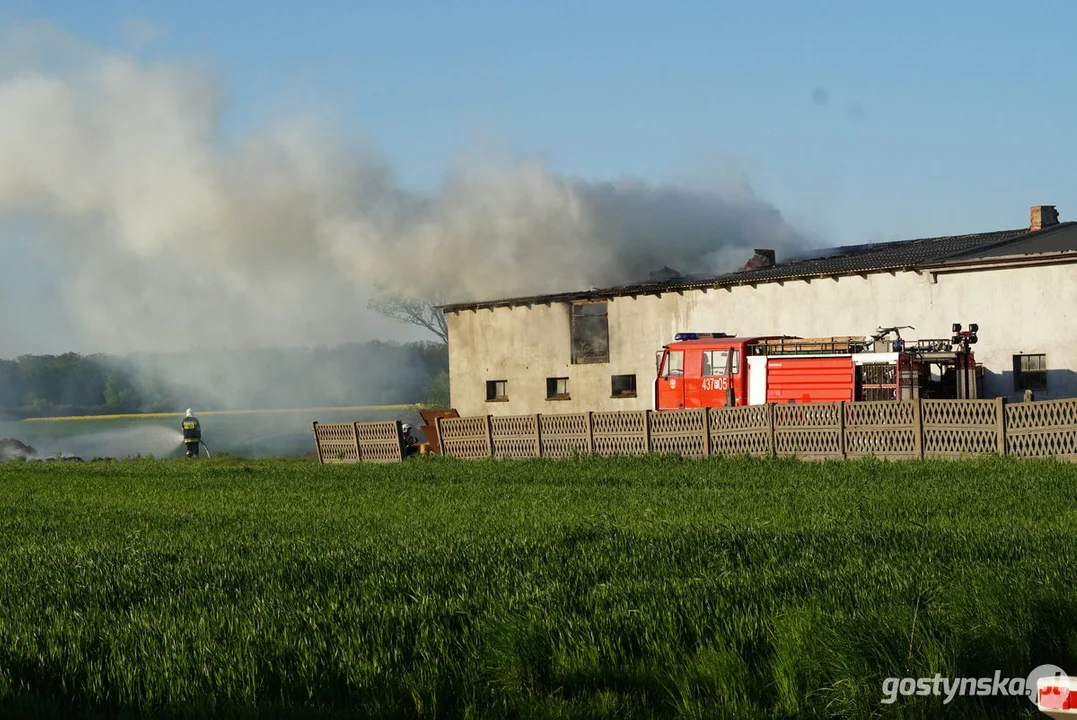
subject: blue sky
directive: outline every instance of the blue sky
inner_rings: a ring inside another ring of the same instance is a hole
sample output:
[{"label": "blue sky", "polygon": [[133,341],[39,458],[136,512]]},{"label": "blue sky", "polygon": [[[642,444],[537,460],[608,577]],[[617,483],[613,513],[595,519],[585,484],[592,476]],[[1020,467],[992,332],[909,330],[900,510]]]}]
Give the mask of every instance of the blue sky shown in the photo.
[{"label": "blue sky", "polygon": [[[239,135],[278,116],[311,109],[332,115],[358,137],[370,137],[389,155],[402,183],[419,189],[435,186],[456,154],[480,143],[495,143],[523,157],[543,156],[559,172],[595,179],[634,175],[658,182],[746,176],[760,196],[775,204],[794,223],[831,245],[1019,227],[1033,204],[1056,204],[1063,219],[1077,219],[1077,176],[1072,172],[1077,108],[1067,83],[1077,60],[1071,29],[1077,19],[1077,3],[972,1],[879,3],[835,0],[812,2],[474,2],[354,2],[311,0],[301,3],[196,0],[163,2],[7,0],[0,12],[0,23],[46,20],[99,45],[129,47],[147,58],[192,58],[207,61],[226,79],[231,92],[225,131]],[[161,32],[153,41],[134,44],[134,21],[148,21]]]}]

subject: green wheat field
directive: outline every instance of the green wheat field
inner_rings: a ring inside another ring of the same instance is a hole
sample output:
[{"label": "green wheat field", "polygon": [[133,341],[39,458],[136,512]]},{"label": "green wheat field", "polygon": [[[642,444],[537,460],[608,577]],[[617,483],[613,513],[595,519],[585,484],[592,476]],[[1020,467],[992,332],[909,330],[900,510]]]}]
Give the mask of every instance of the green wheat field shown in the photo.
[{"label": "green wheat field", "polygon": [[215,458],[0,464],[0,717],[377,717],[544,718],[1043,717],[1024,697],[909,697],[882,704],[885,677],[1023,677],[1043,662],[1077,670],[1077,469],[1064,463],[1014,460],[814,463],[723,458],[694,461],[668,457],[466,462],[426,456],[393,466],[320,465],[308,458],[266,459]]}]

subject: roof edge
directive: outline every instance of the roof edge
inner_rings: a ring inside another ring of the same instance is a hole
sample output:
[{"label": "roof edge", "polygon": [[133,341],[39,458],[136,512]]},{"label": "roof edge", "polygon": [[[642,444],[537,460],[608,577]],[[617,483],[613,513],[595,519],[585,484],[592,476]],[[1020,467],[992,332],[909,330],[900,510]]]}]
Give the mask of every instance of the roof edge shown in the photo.
[{"label": "roof edge", "polygon": [[[761,277],[755,271],[737,271],[712,277],[651,284],[646,283],[597,289],[504,298],[495,300],[452,303],[434,306],[444,314],[472,310],[568,303],[575,301],[609,299],[678,293],[687,291],[706,290],[831,278],[875,275],[899,272],[926,272],[956,269],[963,266],[973,270],[984,266],[991,261],[976,264],[975,255],[1027,239],[1031,235],[1048,234],[1077,224],[1074,220],[1037,231],[1028,230],[1015,236],[971,250],[960,251],[931,261],[911,264],[895,263],[868,268],[819,272],[798,273],[794,266],[803,260],[791,261],[787,264],[791,272],[787,275]],[[876,249],[883,246],[991,234],[987,233],[968,233],[963,235],[934,238],[918,238],[887,243],[841,246],[834,253],[813,259],[841,256],[840,250],[862,248]],[[1068,262],[1074,251],[1059,251],[1041,259],[1039,263],[1024,261],[1019,264],[1049,264],[1055,259]],[[765,269],[771,273],[784,265],[780,264]],[[995,264],[1014,265],[1018,263],[1002,261],[995,260]],[[1020,231],[1013,229],[993,232],[1007,233]]]}]

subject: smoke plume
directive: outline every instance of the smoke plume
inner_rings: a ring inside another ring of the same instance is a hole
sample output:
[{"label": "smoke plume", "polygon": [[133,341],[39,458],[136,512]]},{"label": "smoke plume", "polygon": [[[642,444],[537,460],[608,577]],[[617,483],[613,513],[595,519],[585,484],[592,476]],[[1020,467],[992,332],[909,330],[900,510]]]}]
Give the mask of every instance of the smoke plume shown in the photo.
[{"label": "smoke plume", "polygon": [[420,194],[403,189],[383,156],[306,117],[226,141],[221,130],[226,94],[214,70],[192,62],[147,62],[127,53],[94,47],[49,26],[19,27],[0,38],[0,260],[1,302],[20,311],[2,313],[0,332],[22,347],[0,347],[0,356],[75,348],[96,352],[168,351],[202,347],[330,345],[399,331],[364,308],[374,288],[402,295],[459,301],[572,290],[637,281],[666,264],[685,273],[720,272],[744,263],[754,247],[797,248],[804,241],[776,209],[750,192],[716,193],[626,179],[602,183],[560,176],[539,162],[503,163],[463,159],[449,170],[438,192]]}]

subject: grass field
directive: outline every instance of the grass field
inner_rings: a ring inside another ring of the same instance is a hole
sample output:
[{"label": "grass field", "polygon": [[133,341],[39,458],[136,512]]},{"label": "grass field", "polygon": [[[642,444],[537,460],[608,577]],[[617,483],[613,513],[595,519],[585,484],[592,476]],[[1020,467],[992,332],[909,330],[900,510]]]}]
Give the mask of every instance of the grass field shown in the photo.
[{"label": "grass field", "polygon": [[419,458],[397,466],[321,466],[306,459],[67,463],[9,463],[0,470],[0,710],[60,717],[84,715],[324,717],[1043,717],[1026,698],[912,697],[881,704],[886,677],[1023,677],[1042,662],[1077,671],[1077,472],[1069,465],[998,458],[967,463],[818,463],[717,458],[701,462],[664,458],[504,462]]}]

